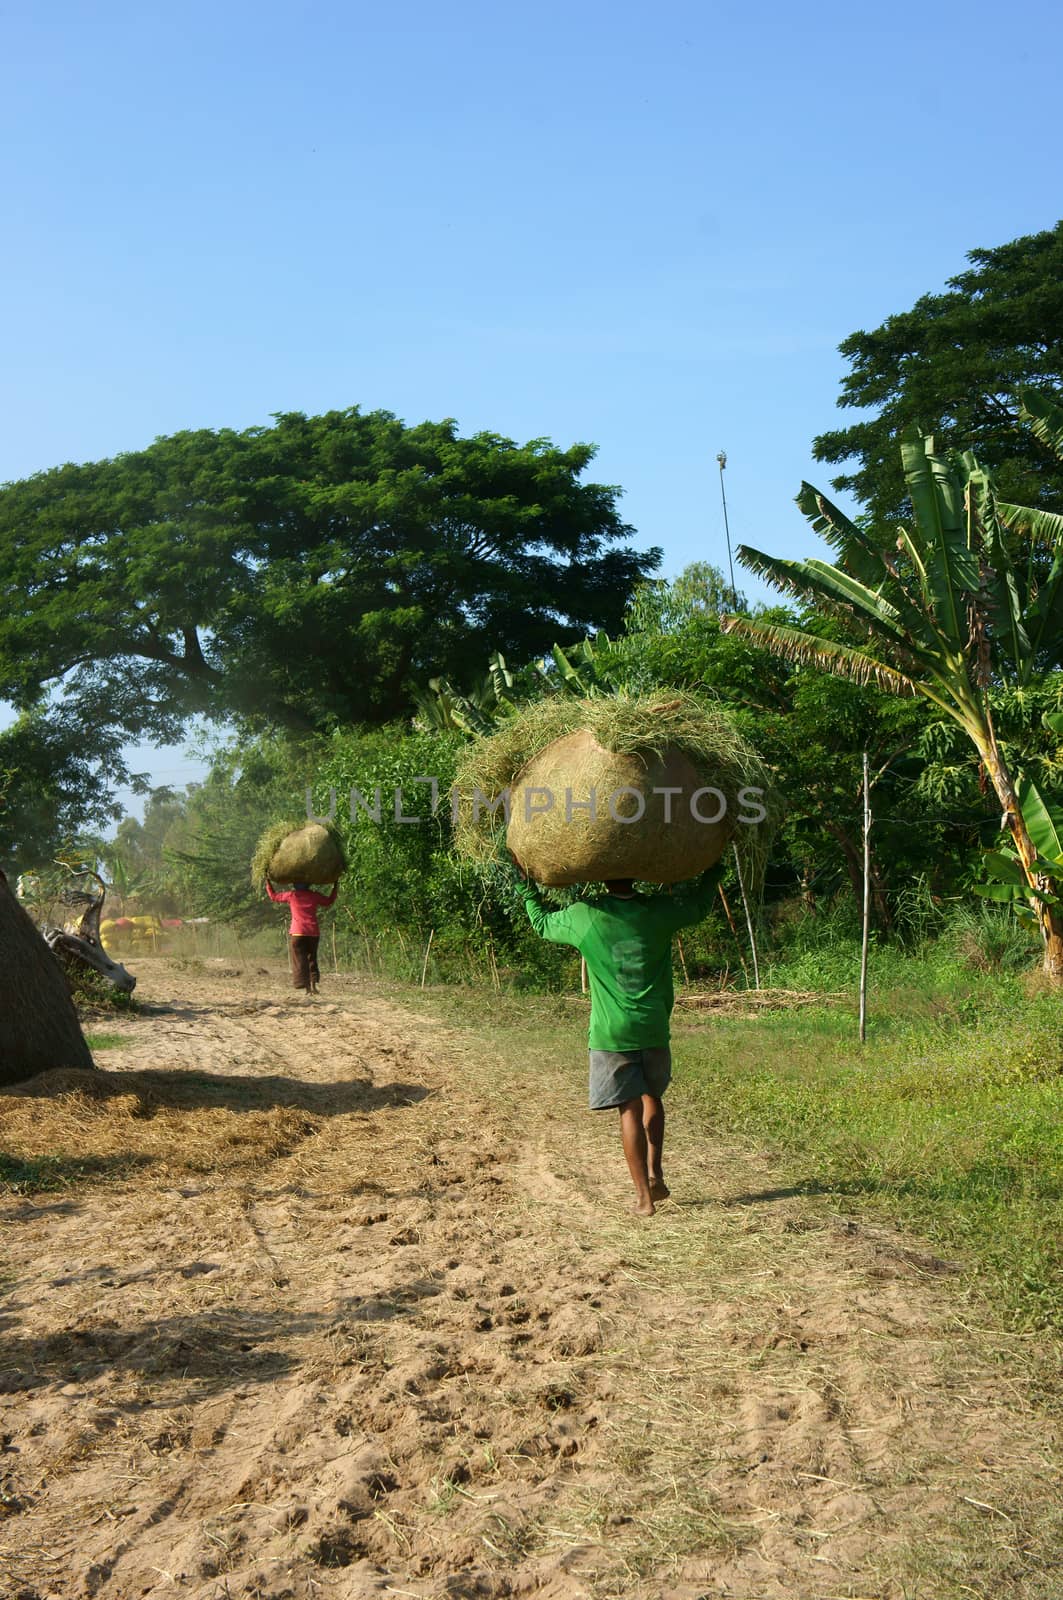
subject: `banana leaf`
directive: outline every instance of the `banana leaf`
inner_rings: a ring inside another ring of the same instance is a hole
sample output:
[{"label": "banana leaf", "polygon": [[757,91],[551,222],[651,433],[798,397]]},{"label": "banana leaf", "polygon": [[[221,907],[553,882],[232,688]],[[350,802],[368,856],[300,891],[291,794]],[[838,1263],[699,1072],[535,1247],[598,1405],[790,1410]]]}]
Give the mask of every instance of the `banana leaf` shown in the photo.
[{"label": "banana leaf", "polygon": [[1027,388],[1020,391],[1021,417],[1030,423],[1034,434],[1063,461],[1063,409],[1039,391]]},{"label": "banana leaf", "polygon": [[1021,815],[1038,856],[1048,862],[1058,863],[1053,869],[1057,873],[1061,871],[1059,863],[1063,861],[1063,810],[1049,802],[1040,792],[1031,780],[1024,779],[1019,782],[1016,791]]},{"label": "banana leaf", "polygon": [[1020,859],[1016,853],[1000,850],[990,850],[983,853],[983,864],[994,879],[1005,883],[1019,885],[1025,884],[1025,876]]},{"label": "banana leaf", "polygon": [[978,560],[968,545],[960,485],[946,462],[933,454],[933,440],[920,435],[917,429],[908,429],[902,439],[901,450],[903,468],[918,527],[926,546],[926,581],[938,623],[951,643],[961,644],[966,636],[966,596],[979,588]]}]

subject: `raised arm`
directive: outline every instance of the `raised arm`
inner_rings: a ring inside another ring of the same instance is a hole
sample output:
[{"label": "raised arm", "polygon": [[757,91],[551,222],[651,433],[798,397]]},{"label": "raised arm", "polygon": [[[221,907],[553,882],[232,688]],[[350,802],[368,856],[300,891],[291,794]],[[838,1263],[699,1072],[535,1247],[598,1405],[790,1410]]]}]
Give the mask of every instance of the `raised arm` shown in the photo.
[{"label": "raised arm", "polygon": [[289,893],[285,891],[279,892],[274,889],[268,875],[265,879],[265,886],[267,894],[271,901],[278,903],[287,903],[289,899]]},{"label": "raised arm", "polygon": [[548,911],[541,901],[537,888],[529,881],[523,885],[523,894],[526,911],[534,931],[541,937],[549,941],[579,947],[580,930],[578,925],[580,920],[576,913],[582,908],[574,906],[555,911]]},{"label": "raised arm", "polygon": [[510,850],[508,854],[515,874],[519,879],[526,910],[534,931],[541,937],[550,941],[578,946],[577,919],[573,917],[574,907],[552,912],[548,911],[541,901],[538,888],[517,856]]},{"label": "raised arm", "polygon": [[687,884],[681,886],[668,902],[669,919],[674,930],[690,926],[702,921],[712,908],[718,888],[725,870],[725,863],[721,861]]},{"label": "raised arm", "polygon": [[323,907],[331,906],[335,902],[338,892],[338,881],[333,884],[331,892],[327,895],[322,894],[319,892],[315,892],[315,903]]}]

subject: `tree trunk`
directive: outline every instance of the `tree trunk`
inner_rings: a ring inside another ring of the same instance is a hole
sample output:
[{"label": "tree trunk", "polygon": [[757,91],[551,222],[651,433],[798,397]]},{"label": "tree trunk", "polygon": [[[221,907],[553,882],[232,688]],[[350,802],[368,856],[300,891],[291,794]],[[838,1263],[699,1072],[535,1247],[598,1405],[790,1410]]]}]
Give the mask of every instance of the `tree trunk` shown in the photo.
[{"label": "tree trunk", "polygon": [[[1058,892],[1058,884],[1036,866],[1037,854],[1020,809],[1013,782],[990,725],[988,737],[980,747],[980,754],[1003,810],[1007,827],[1021,861],[1026,878],[1031,889],[1049,893]],[[1030,897],[1031,905],[1039,925],[1044,947],[1043,970],[1053,983],[1063,983],[1063,916],[1059,907],[1047,905],[1034,892]]]}]

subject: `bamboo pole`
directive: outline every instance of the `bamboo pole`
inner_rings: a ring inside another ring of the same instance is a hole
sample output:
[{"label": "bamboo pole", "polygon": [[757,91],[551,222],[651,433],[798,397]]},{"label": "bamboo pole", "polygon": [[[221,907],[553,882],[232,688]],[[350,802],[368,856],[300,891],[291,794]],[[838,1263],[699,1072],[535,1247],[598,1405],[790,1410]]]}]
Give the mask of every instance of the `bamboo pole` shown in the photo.
[{"label": "bamboo pole", "polygon": [[863,904],[859,1007],[859,1038],[862,1043],[866,1041],[867,985],[869,939],[870,889],[870,837],[871,821],[868,757],[866,750],[863,754]]},{"label": "bamboo pole", "polygon": [[721,883],[718,887],[719,895],[725,911],[726,918],[735,941],[739,959],[745,978],[747,989],[749,985],[749,972],[744,957],[736,926],[727,898]]},{"label": "bamboo pole", "polygon": [[760,982],[758,956],[751,912],[742,874],[739,856],[736,845],[732,843],[732,848],[738,882],[746,918],[755,982],[755,987],[758,991],[761,986]]},{"label": "bamboo pole", "polygon": [[334,969],[334,973],[338,976],[339,970],[337,947],[336,924],[334,918],[331,924],[331,941]]},{"label": "bamboo pole", "polygon": [[586,994],[588,987],[588,980],[586,959],[581,954],[580,966],[581,993]]},{"label": "bamboo pole", "polygon": [[684,977],[685,987],[690,988],[690,980],[681,936],[677,935],[677,946]]},{"label": "bamboo pole", "polygon": [[426,977],[429,958],[435,931],[433,927],[430,933],[425,953],[422,971],[420,986],[422,990],[426,985]]}]

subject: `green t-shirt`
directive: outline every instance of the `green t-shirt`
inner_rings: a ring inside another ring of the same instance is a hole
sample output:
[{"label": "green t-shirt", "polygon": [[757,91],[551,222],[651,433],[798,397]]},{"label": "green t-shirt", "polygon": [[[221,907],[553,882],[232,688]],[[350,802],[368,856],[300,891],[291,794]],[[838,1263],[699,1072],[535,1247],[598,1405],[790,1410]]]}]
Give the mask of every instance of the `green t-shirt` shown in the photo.
[{"label": "green t-shirt", "polygon": [[701,921],[710,909],[723,868],[715,867],[676,893],[637,894],[628,899],[610,894],[594,902],[577,902],[561,911],[547,911],[532,884],[525,885],[524,896],[529,918],[537,934],[551,941],[575,946],[586,961],[591,993],[590,1050],[621,1051],[668,1046],[670,1017],[674,1003],[671,944],[673,932]]}]

